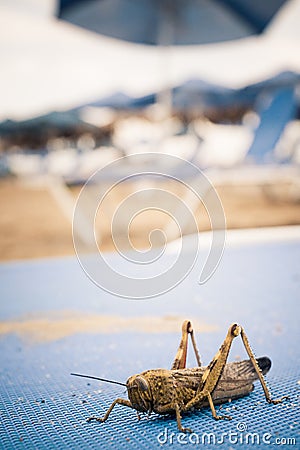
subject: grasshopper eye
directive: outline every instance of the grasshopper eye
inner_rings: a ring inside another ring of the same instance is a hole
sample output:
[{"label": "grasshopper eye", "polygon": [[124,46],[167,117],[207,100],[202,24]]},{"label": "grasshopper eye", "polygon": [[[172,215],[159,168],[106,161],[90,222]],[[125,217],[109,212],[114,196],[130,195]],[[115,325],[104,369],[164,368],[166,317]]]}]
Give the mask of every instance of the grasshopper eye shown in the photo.
[{"label": "grasshopper eye", "polygon": [[148,383],[144,377],[140,376],[136,377],[135,381],[139,389],[144,392],[148,390],[149,388]]}]

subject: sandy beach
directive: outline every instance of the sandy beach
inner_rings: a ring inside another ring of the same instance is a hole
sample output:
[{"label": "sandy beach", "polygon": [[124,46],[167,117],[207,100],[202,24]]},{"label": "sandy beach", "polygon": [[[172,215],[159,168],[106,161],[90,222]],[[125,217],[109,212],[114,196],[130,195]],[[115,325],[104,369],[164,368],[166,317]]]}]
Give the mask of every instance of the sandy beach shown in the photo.
[{"label": "sandy beach", "polygon": [[[0,225],[0,261],[50,257],[66,255],[74,255],[71,221],[66,217],[49,190],[42,186],[26,184],[14,178],[9,178],[0,181],[0,202],[1,206]],[[220,186],[217,190],[224,208],[228,229],[291,225],[300,224],[300,203],[289,195],[291,188],[287,182],[279,186],[274,186],[270,191],[263,187],[253,185],[233,186]],[[133,244],[139,248],[147,247],[149,231],[157,226],[164,226],[166,222],[166,215],[159,217],[155,215],[144,214],[136,221],[132,236]],[[108,216],[102,218],[101,225],[101,251],[114,251],[114,245],[110,233],[110,221]],[[200,230],[209,230],[209,223],[201,207],[195,214]],[[115,206],[123,199],[126,194],[124,190],[114,195]],[[70,189],[75,203],[80,188]]]}]

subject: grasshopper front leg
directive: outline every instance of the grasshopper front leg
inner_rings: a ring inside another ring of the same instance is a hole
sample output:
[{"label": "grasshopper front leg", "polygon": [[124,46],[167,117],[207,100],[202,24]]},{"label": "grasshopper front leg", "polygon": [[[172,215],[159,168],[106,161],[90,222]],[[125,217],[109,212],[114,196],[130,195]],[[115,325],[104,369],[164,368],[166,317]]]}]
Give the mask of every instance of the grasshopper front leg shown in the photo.
[{"label": "grasshopper front leg", "polygon": [[97,417],[93,416],[88,418],[87,421],[88,422],[92,422],[90,421],[95,420],[102,423],[103,422],[105,422],[108,418],[115,405],[118,404],[129,407],[134,409],[130,401],[125,399],[119,398],[115,399],[109,408],[106,413],[103,417]]},{"label": "grasshopper front leg", "polygon": [[201,367],[201,362],[199,352],[197,348],[192,325],[190,321],[187,320],[183,322],[182,329],[182,337],[175,357],[171,370],[175,370],[182,369],[186,368],[186,363],[188,343],[188,336],[190,335],[193,347],[197,362],[198,366]]}]

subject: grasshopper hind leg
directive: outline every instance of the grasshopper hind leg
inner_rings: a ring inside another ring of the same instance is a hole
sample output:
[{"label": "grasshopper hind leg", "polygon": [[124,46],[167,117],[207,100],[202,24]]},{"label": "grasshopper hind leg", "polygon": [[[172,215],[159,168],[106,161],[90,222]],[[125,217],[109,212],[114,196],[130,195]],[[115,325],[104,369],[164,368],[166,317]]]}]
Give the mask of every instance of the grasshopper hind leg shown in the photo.
[{"label": "grasshopper hind leg", "polygon": [[272,399],[271,394],[268,388],[265,380],[263,375],[263,371],[258,363],[258,362],[254,354],[249,342],[248,337],[247,337],[243,328],[241,328],[241,335],[242,341],[247,352],[249,356],[255,370],[264,392],[266,400],[269,403],[275,404],[282,403],[284,399],[289,399],[289,396],[285,395],[278,399]]},{"label": "grasshopper hind leg", "polygon": [[186,363],[188,343],[188,336],[190,335],[198,366],[201,367],[201,361],[198,349],[195,340],[193,328],[191,322],[187,320],[183,322],[182,329],[182,336],[175,358],[171,370],[175,370],[182,369],[186,368]]},{"label": "grasshopper hind leg", "polygon": [[268,403],[281,403],[287,396],[274,400],[272,398],[269,390],[264,379],[263,372],[267,372],[270,367],[270,361],[267,357],[263,360],[261,368],[251,348],[247,337],[242,327],[236,324],[232,324],[229,328],[227,335],[219,350],[205,370],[202,376],[202,383],[197,390],[195,395],[185,406],[185,410],[189,410],[191,408],[201,404],[203,401],[208,400],[212,414],[215,419],[229,419],[225,416],[217,416],[214,406],[212,395],[217,387],[224,370],[233,339],[240,335],[245,348],[250,358],[251,362],[264,391],[265,396]]}]

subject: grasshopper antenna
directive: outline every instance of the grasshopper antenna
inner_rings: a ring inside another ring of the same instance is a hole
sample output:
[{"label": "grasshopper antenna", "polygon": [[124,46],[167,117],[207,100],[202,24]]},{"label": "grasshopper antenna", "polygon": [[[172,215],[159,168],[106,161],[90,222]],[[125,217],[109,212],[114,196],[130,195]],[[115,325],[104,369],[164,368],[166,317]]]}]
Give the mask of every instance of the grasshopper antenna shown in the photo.
[{"label": "grasshopper antenna", "polygon": [[101,378],[93,376],[79,374],[75,373],[71,373],[70,375],[81,377],[92,379],[99,380],[101,381],[110,383],[125,386],[126,388],[126,384],[119,382],[111,380]]}]

